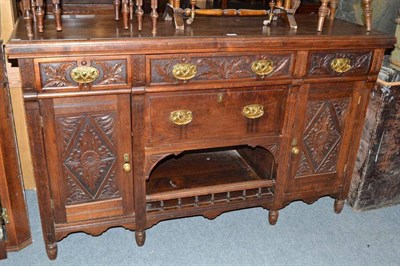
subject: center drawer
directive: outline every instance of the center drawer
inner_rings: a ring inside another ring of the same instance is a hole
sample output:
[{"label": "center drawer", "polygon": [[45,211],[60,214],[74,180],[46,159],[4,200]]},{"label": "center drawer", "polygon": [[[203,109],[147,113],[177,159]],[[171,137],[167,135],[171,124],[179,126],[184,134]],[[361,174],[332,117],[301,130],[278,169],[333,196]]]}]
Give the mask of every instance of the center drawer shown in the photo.
[{"label": "center drawer", "polygon": [[222,140],[261,136],[279,136],[281,133],[284,117],[287,93],[288,88],[284,86],[275,86],[266,88],[252,88],[229,90],[216,90],[209,92],[193,92],[155,93],[146,95],[146,126],[147,146],[154,146],[198,142],[208,140]]}]

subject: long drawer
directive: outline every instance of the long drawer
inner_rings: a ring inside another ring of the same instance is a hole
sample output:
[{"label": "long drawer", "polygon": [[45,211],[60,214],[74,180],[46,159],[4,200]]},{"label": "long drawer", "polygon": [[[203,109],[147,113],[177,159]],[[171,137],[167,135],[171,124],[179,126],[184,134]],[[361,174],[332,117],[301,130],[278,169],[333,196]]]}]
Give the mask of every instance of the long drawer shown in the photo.
[{"label": "long drawer", "polygon": [[147,146],[153,146],[168,145],[176,143],[187,143],[224,138],[240,138],[256,136],[279,136],[281,133],[284,117],[287,93],[288,88],[284,86],[274,86],[266,88],[248,88],[241,90],[216,90],[209,92],[182,93],[178,92],[170,93],[154,93],[146,96],[146,126]]}]

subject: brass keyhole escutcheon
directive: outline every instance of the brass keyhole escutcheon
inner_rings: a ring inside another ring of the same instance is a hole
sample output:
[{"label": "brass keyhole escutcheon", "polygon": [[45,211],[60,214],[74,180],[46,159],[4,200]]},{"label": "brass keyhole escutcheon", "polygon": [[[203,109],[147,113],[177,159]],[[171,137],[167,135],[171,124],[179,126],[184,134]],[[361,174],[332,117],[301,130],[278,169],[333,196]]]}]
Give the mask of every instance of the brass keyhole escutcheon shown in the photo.
[{"label": "brass keyhole escutcheon", "polygon": [[217,97],[217,101],[218,103],[222,103],[223,99],[223,94],[221,93],[219,93]]}]

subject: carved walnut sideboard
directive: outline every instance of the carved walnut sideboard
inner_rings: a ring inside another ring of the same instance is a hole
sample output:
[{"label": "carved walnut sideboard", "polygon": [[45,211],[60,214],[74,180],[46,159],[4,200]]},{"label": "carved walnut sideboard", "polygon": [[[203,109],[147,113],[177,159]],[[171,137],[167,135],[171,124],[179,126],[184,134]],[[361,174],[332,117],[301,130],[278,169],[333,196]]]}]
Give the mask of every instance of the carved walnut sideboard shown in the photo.
[{"label": "carved walnut sideboard", "polygon": [[121,226],[135,231],[137,245],[144,245],[146,229],[163,220],[196,215],[201,215],[211,219],[226,211],[258,206],[269,209],[269,223],[276,224],[279,210],[298,199],[310,203],[325,195],[335,198],[334,210],[339,214],[347,196],[369,95],[377,77],[385,49],[393,46],[395,38],[372,31],[367,33],[363,27],[340,21],[325,26],[322,33],[316,33],[317,16],[298,16],[298,31],[291,30],[282,23],[271,27],[262,27],[263,18],[198,18],[197,23],[180,32],[167,22],[158,23],[157,34],[151,33],[151,20],[146,17],[141,33],[133,25],[132,30],[124,31],[122,25],[111,18],[91,17],[65,19],[63,31],[57,33],[51,20],[46,20],[46,32],[27,38],[23,23],[19,23],[11,40],[6,46],[9,58],[18,60],[21,73],[44,239],[49,257],[55,260],[57,253],[57,242],[74,232],[82,231],[97,236],[111,227]]}]

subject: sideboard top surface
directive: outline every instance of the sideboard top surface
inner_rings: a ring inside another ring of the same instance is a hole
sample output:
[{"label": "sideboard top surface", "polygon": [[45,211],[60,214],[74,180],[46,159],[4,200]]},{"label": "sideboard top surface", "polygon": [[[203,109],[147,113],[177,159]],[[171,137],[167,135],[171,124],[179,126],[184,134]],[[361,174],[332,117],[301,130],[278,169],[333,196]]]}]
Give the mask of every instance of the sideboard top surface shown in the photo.
[{"label": "sideboard top surface", "polygon": [[275,49],[323,49],[335,47],[340,48],[355,48],[359,47],[368,48],[391,48],[395,41],[394,37],[377,31],[367,32],[364,27],[337,19],[332,23],[327,23],[322,32],[317,32],[316,28],[318,17],[314,15],[297,15],[298,30],[291,30],[286,24],[281,21],[271,26],[263,26],[264,17],[196,17],[195,22],[190,26],[186,26],[184,31],[176,31],[171,22],[159,19],[157,27],[157,33],[153,34],[150,18],[145,16],[142,32],[137,30],[136,19],[129,30],[124,30],[121,21],[115,21],[112,16],[87,15],[85,16],[71,16],[63,18],[63,32],[56,32],[53,19],[45,19],[45,33],[34,32],[33,37],[28,37],[25,22],[21,18],[7,46],[8,55],[12,58],[31,57],[41,55],[72,55],[78,53],[94,53],[98,52],[114,54],[126,53],[126,49],[133,53],[164,53],[172,50],[177,51],[230,51],[234,49]]}]

